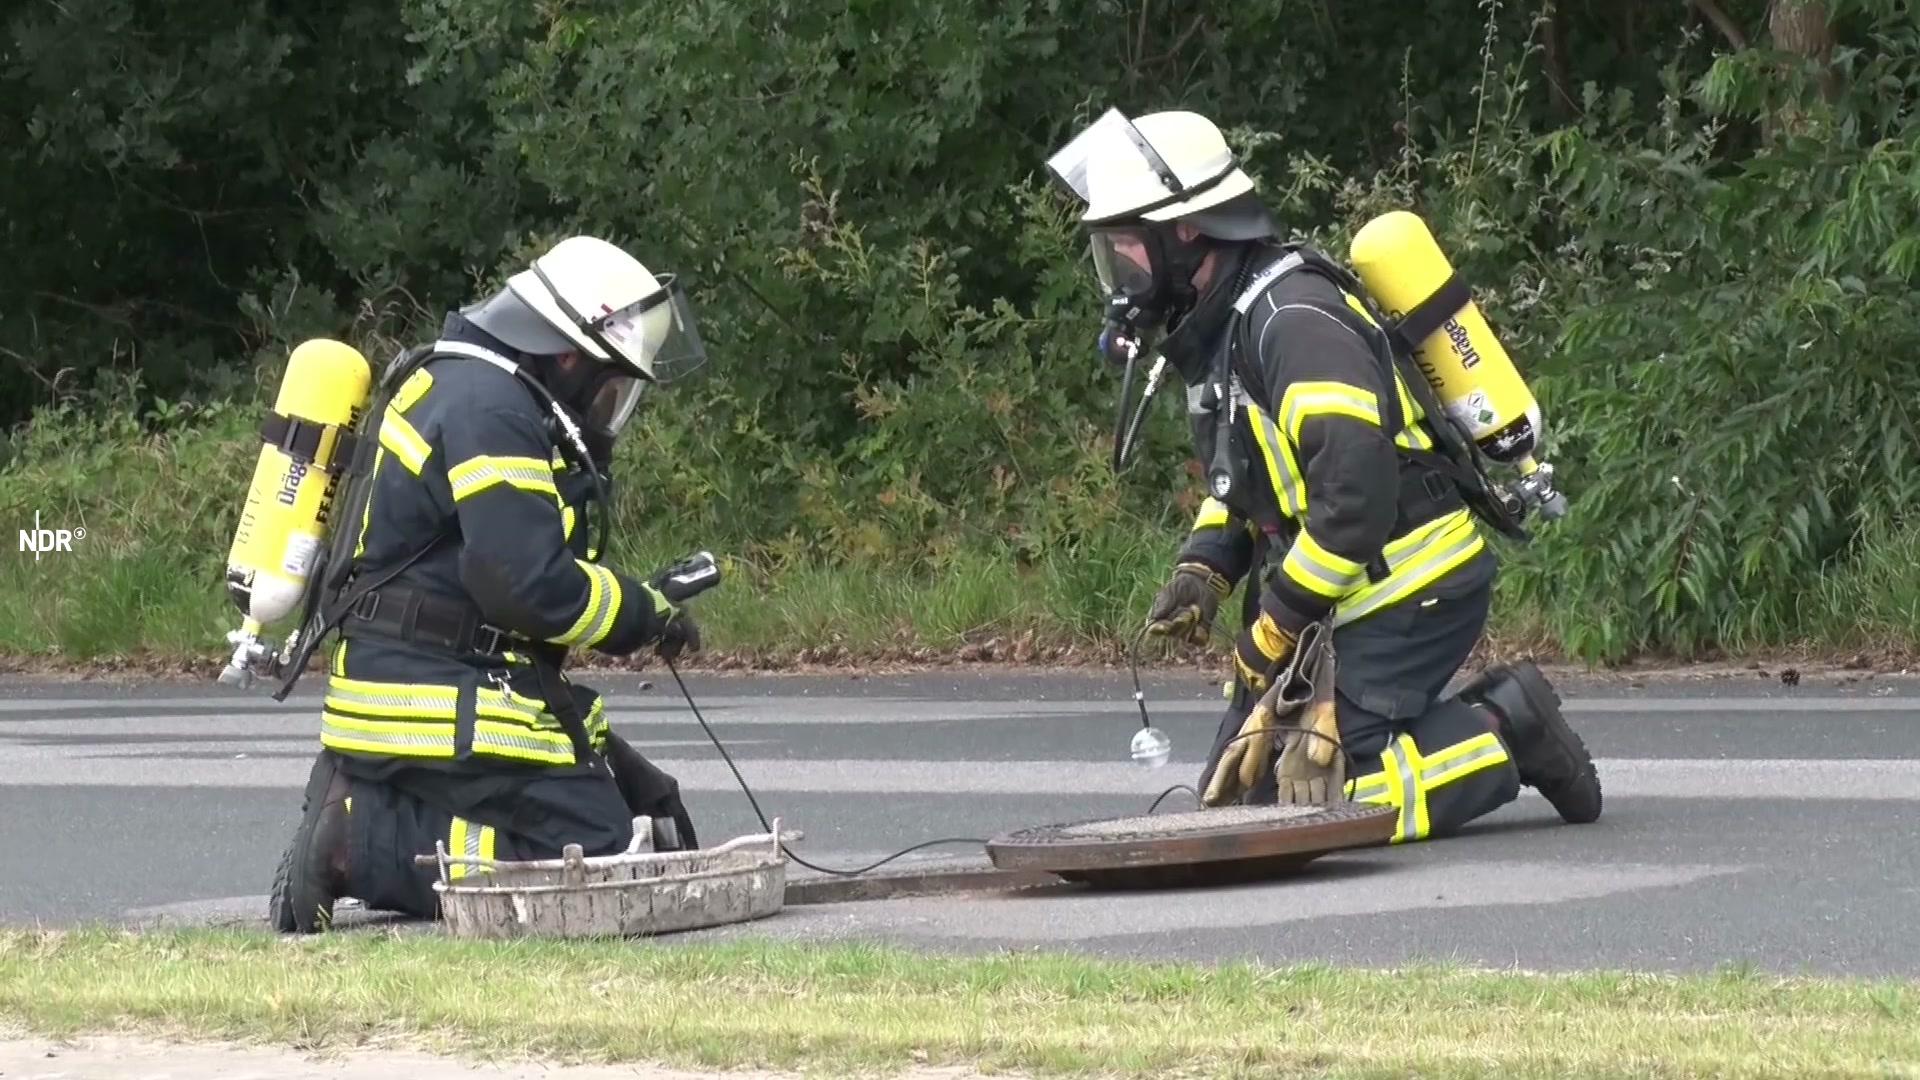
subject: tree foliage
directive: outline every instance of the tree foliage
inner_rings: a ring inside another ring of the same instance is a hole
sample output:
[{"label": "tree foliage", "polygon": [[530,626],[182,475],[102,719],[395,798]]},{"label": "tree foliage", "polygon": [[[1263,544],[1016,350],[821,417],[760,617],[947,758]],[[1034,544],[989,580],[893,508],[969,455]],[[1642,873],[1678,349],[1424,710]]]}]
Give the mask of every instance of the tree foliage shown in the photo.
[{"label": "tree foliage", "polygon": [[220,399],[272,380],[290,343],[323,332],[385,350],[488,289],[543,244],[575,230],[609,235],[692,285],[716,364],[662,399],[626,447],[624,514],[673,518],[692,543],[723,536],[770,567],[797,556],[905,561],[931,566],[983,537],[1019,561],[1070,553],[1118,523],[1175,535],[1197,495],[1174,406],[1156,414],[1141,467],[1116,480],[1104,466],[1116,387],[1090,350],[1099,310],[1070,210],[1041,183],[1045,154],[1100,109],[1196,108],[1222,122],[1290,230],[1334,250],[1373,212],[1407,206],[1428,218],[1534,384],[1575,512],[1511,559],[1507,599],[1542,610],[1563,642],[1594,657],[1777,639],[1818,575],[1848,560],[1864,528],[1904,528],[1916,499],[1916,267],[1920,267],[1920,32],[1898,0],[1443,0],[1362,5],[1084,0],[797,3],[787,0],[694,0],[680,5],[341,0],[214,9],[173,0],[40,0],[15,8],[0,39],[0,216],[10,257],[0,268],[0,385],[10,416],[138,379],[151,400]]}]

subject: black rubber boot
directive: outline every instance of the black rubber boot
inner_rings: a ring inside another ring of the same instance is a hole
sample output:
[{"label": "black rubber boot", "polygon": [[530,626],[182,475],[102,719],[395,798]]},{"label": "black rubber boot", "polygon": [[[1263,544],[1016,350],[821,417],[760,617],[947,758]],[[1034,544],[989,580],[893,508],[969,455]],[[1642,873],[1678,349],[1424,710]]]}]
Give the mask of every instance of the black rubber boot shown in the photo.
[{"label": "black rubber boot", "polygon": [[346,799],[350,791],[349,780],[331,751],[323,750],[315,761],[305,791],[301,821],[277,869],[269,906],[269,918],[276,932],[311,934],[330,928],[335,900],[346,890],[348,830]]},{"label": "black rubber boot", "polygon": [[1487,705],[1499,721],[1499,733],[1512,754],[1521,782],[1538,790],[1568,824],[1581,824],[1595,822],[1602,812],[1602,789],[1592,759],[1561,713],[1559,696],[1535,664],[1526,662],[1489,668],[1460,691],[1460,699]]}]

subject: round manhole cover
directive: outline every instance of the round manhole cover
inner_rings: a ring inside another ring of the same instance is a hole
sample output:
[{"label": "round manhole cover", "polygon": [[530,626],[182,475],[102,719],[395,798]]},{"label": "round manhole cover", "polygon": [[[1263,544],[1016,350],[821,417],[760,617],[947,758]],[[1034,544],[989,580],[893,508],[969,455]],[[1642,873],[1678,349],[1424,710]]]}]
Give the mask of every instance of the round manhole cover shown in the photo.
[{"label": "round manhole cover", "polygon": [[1391,838],[1397,814],[1392,808],[1352,803],[1322,805],[1239,806],[1038,826],[1005,834],[987,843],[988,856],[1001,869],[1043,870],[1071,880],[1118,885],[1147,885],[1246,879],[1298,867],[1327,852],[1382,843]]}]

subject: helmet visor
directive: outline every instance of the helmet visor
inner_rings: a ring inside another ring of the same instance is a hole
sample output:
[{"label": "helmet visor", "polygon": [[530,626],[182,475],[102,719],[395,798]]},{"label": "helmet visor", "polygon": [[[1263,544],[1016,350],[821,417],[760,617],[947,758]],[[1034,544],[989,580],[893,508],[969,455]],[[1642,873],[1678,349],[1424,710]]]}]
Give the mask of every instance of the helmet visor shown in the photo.
[{"label": "helmet visor", "polygon": [[671,382],[703,366],[707,356],[690,303],[670,273],[660,276],[661,288],[629,306],[604,316],[593,326],[600,339],[640,376],[661,383]]},{"label": "helmet visor", "polygon": [[1155,267],[1148,235],[1145,230],[1137,229],[1094,230],[1090,238],[1090,248],[1099,285],[1109,297],[1121,296],[1139,299],[1152,295],[1154,286]]},{"label": "helmet visor", "polygon": [[1047,165],[1055,180],[1084,202],[1093,202],[1088,175],[1091,163],[1101,162],[1104,168],[1127,173],[1152,172],[1170,195],[1182,191],[1182,185],[1163,159],[1139,132],[1128,117],[1117,108],[1110,108],[1097,120],[1048,159]]}]

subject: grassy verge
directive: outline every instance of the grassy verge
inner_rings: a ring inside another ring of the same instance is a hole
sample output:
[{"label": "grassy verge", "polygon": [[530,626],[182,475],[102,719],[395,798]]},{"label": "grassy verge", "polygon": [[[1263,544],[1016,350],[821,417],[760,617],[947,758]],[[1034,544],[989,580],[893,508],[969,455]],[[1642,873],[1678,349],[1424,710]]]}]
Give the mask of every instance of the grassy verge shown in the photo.
[{"label": "grassy verge", "polygon": [[960,1063],[1039,1074],[1401,1076],[1799,1076],[1920,1075],[1920,987],[1908,984],[1773,978],[1738,972],[1692,978],[1598,973],[1561,977],[1423,969],[1392,972],[1136,964],[1050,956],[935,958],[877,946],[762,944],[662,948],[636,944],[460,942],[415,936],[345,935],[315,942],[288,942],[251,934],[197,931],[147,935],[91,930],[72,933],[0,932],[0,1012],[53,1035],[126,1027],[161,1034],[335,1046],[396,1039],[458,1053],[721,1067],[753,1066],[846,1071]]},{"label": "grassy verge", "polygon": [[[34,556],[10,546],[0,557],[0,668],[71,665],[212,673],[226,657],[225,633],[239,622],[222,589],[222,567],[257,446],[255,410],[223,403],[206,410],[192,425],[158,433],[58,412],[34,423],[0,479],[0,537],[31,526],[86,530],[69,551]],[[780,666],[818,663],[990,661],[1063,663],[1120,660],[1179,542],[1179,527],[1113,519],[1091,523],[1066,547],[1014,553],[1003,538],[975,529],[946,536],[936,557],[891,534],[867,537],[878,554],[830,562],[820,555],[826,541],[756,536],[753,522],[727,518],[734,533],[700,540],[729,560],[730,581],[696,603],[710,653],[692,667]],[[1910,658],[1920,651],[1920,532],[1890,524],[1873,529],[1854,558],[1824,572],[1804,591],[1791,625],[1748,631],[1742,653],[1757,648],[1791,659]],[[1579,617],[1577,597],[1553,611],[1519,601],[1510,586],[1497,595],[1488,651],[1563,658],[1550,627]],[[628,510],[615,540],[614,564],[641,574],[687,553],[689,525]],[[1223,606],[1211,658],[1218,661],[1229,647],[1238,594]],[[1719,655],[1695,655],[1647,659],[1716,660]]]}]

